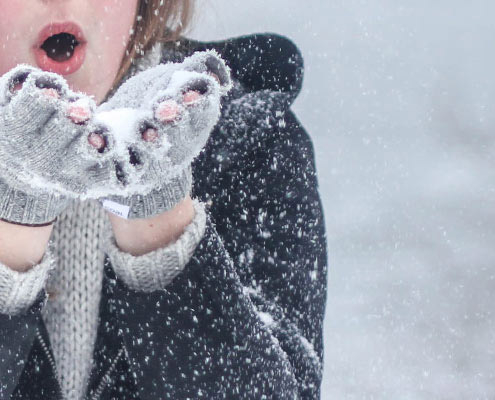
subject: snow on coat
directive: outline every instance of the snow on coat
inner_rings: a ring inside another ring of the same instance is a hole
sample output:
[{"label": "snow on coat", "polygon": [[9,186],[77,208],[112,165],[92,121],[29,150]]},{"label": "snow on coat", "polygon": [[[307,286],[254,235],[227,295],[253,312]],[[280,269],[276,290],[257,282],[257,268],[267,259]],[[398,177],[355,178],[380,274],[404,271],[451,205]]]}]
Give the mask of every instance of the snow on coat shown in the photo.
[{"label": "snow on coat", "polygon": [[[165,51],[163,61],[178,61],[196,51],[215,48],[232,68],[235,86],[222,103],[222,114],[204,150],[193,164],[193,196],[207,204],[207,221],[206,232],[188,265],[165,289],[147,293],[131,290],[116,276],[107,258],[100,307],[100,318],[87,399],[319,399],[323,359],[323,321],[326,298],[327,262],[323,214],[319,195],[311,140],[289,108],[301,88],[303,67],[300,52],[288,39],[271,33],[245,36],[220,42],[204,43],[183,39],[178,47]],[[16,316],[0,315],[0,399],[59,399],[60,390],[51,366],[49,342],[40,312],[46,301],[44,289],[27,313]]]}]

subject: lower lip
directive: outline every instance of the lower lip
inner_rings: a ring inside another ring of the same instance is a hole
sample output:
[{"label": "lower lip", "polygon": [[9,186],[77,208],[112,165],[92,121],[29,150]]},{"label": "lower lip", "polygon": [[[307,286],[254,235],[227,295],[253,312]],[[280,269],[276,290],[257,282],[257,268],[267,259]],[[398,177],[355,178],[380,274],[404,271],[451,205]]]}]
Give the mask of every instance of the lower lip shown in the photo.
[{"label": "lower lip", "polygon": [[86,45],[87,44],[83,43],[76,46],[73,54],[69,60],[59,62],[52,59],[47,55],[46,51],[39,47],[34,50],[35,54],[36,62],[39,68],[45,71],[56,73],[62,75],[69,75],[74,73],[79,70],[84,62],[86,54]]}]

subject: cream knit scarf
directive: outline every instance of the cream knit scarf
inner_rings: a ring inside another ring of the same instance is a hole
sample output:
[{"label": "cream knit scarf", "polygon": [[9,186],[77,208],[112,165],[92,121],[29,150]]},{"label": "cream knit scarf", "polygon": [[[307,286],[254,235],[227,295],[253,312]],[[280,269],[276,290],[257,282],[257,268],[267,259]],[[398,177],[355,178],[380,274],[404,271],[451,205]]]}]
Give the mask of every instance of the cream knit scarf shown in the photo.
[{"label": "cream knit scarf", "polygon": [[[92,356],[96,335],[99,305],[102,286],[104,253],[101,247],[101,241],[107,219],[104,211],[95,200],[72,204],[59,218],[54,227],[52,238],[54,253],[57,263],[47,282],[47,291],[55,291],[56,295],[50,298],[43,312],[43,319],[46,325],[52,346],[59,379],[64,397],[68,400],[83,399],[92,364]],[[161,46],[155,46],[140,62],[135,68],[136,72],[156,65],[160,62]]]},{"label": "cream knit scarf", "polygon": [[51,296],[43,311],[43,318],[49,334],[62,391],[66,399],[74,400],[83,398],[92,363],[92,354],[95,341],[98,318],[98,310],[102,286],[104,254],[100,245],[105,223],[108,223],[103,209],[94,200],[75,204],[60,215],[54,227],[52,238],[54,252],[57,262],[56,266],[49,276],[46,287],[48,292],[55,292],[55,296]]}]

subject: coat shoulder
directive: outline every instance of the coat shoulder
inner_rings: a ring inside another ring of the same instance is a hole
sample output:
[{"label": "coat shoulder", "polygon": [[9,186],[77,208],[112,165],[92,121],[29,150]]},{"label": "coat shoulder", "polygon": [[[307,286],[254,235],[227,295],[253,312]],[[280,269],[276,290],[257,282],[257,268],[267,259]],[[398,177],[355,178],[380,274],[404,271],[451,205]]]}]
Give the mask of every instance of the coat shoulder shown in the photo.
[{"label": "coat shoulder", "polygon": [[226,40],[205,42],[184,38],[176,42],[165,45],[163,55],[165,61],[177,62],[197,51],[202,51],[212,49],[216,50],[225,61],[231,70],[233,78],[238,80],[248,92],[269,91],[282,92],[291,104],[299,93],[303,84],[304,66],[302,54],[294,42],[287,37],[274,33],[257,33],[247,35],[230,38]]}]

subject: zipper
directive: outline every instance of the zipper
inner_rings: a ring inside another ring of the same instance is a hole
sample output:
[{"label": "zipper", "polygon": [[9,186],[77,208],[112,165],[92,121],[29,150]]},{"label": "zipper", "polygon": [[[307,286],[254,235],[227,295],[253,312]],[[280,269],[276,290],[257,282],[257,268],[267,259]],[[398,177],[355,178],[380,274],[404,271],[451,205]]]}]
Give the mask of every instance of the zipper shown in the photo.
[{"label": "zipper", "polygon": [[59,379],[56,364],[48,348],[48,346],[43,337],[40,331],[38,325],[36,328],[36,336],[38,339],[41,345],[42,349],[46,355],[52,369],[55,375],[55,379],[57,383],[57,388],[60,395],[61,391],[60,385],[58,379]]},{"label": "zipper", "polygon": [[91,398],[91,400],[98,400],[106,386],[111,383],[110,374],[114,371],[117,362],[121,356],[124,350],[124,347],[122,346],[119,351],[117,355],[112,362],[106,373],[103,377]]},{"label": "zipper", "polygon": [[[110,375],[114,370],[119,359],[124,351],[125,350],[127,354],[127,352],[123,344],[117,355],[114,359],[111,364],[94,393],[91,397],[91,400],[98,400],[106,386],[111,383]],[[36,336],[40,342],[42,349],[46,355],[53,372],[54,372],[57,385],[58,392],[61,393],[61,389],[58,382],[58,373],[57,369],[56,364],[48,348],[48,346],[41,333],[38,327],[36,327]]]}]

